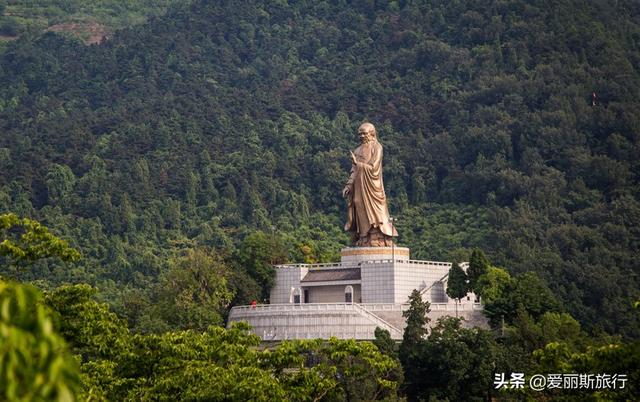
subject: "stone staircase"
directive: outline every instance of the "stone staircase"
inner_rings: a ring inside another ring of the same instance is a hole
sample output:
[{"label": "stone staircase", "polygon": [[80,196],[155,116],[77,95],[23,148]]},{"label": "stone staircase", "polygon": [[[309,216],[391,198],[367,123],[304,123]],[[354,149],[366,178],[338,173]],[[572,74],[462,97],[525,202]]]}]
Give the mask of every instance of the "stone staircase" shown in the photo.
[{"label": "stone staircase", "polygon": [[[358,304],[353,304],[359,312],[374,322],[376,326],[386,330],[390,333],[392,339],[401,339],[403,335],[403,330],[399,329],[400,328],[386,320],[379,314],[375,314]],[[398,314],[395,314],[391,317],[395,322]],[[402,328],[402,325],[399,327]]]}]

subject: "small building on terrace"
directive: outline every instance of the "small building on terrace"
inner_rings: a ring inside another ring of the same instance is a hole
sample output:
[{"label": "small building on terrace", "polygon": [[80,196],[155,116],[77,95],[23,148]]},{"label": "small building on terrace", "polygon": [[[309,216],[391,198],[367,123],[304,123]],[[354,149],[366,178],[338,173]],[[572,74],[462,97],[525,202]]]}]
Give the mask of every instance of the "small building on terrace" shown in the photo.
[{"label": "small building on terrace", "polygon": [[[420,291],[422,298],[431,304],[429,316],[432,325],[441,316],[450,315],[464,318],[464,325],[487,327],[487,322],[482,312],[482,307],[474,294],[470,293],[458,303],[447,296],[446,291],[450,262],[411,260],[409,248],[399,247],[351,247],[341,250],[341,262],[324,264],[288,264],[276,266],[276,280],[270,295],[270,304],[232,307],[229,317],[229,324],[238,321],[247,321],[256,335],[265,340],[306,339],[335,337],[344,339],[351,338],[365,340],[374,338],[375,327],[379,327],[388,331],[393,339],[401,339],[405,323],[402,312],[408,309],[408,297],[414,289]],[[466,270],[468,264],[462,263],[462,268]]]}]

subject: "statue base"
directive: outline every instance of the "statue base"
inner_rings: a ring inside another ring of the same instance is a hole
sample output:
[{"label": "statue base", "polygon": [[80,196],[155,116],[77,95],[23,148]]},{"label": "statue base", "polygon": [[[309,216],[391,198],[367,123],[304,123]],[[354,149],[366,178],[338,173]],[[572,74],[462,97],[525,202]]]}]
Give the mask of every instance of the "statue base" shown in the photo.
[{"label": "statue base", "polygon": [[[357,247],[395,247],[393,237],[385,234],[381,231],[380,227],[376,226],[370,228],[369,232],[365,236],[361,236],[356,232],[352,232],[352,239],[353,244]],[[397,233],[394,234],[397,236]]]},{"label": "statue base", "polygon": [[410,260],[410,252],[409,248],[403,247],[394,247],[349,247],[341,249],[341,263],[346,264],[344,263],[350,264],[373,260]]}]

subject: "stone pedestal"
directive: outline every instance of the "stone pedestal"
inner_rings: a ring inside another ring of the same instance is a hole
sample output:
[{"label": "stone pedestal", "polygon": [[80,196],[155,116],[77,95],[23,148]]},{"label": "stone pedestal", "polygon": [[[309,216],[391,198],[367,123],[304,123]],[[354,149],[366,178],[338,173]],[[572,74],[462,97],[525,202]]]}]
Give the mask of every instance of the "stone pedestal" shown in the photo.
[{"label": "stone pedestal", "polygon": [[[445,290],[451,262],[410,260],[410,250],[405,247],[349,247],[341,250],[341,262],[318,264],[287,264],[276,267],[276,282],[271,291],[271,305],[234,306],[227,322],[246,321],[252,326],[254,333],[266,340],[303,339],[337,337],[343,339],[373,339],[376,327],[388,330],[393,339],[400,340],[405,322],[402,312],[409,308],[408,297],[415,290],[421,291],[422,299],[431,302],[431,324],[436,323],[436,318],[457,313],[467,320],[465,325],[487,326],[480,304],[474,303],[475,297],[471,292],[458,304],[447,296]],[[466,270],[468,263],[460,263],[461,267]]]},{"label": "stone pedestal", "polygon": [[409,248],[403,247],[348,247],[341,250],[341,263],[350,265],[359,263],[364,261],[381,260],[396,261],[401,260],[406,261],[410,259],[410,253]]}]

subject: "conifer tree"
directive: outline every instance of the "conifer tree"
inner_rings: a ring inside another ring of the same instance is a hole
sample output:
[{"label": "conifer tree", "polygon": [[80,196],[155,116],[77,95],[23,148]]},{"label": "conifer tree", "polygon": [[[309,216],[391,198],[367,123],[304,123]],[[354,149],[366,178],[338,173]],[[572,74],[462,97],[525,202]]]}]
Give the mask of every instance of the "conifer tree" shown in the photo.
[{"label": "conifer tree", "polygon": [[430,310],[430,303],[427,301],[423,301],[420,293],[418,290],[414,289],[409,297],[410,308],[403,312],[403,317],[406,318],[407,325],[405,329],[401,346],[401,355],[403,354],[403,350],[407,351],[410,347],[419,343],[427,334],[427,324],[430,320],[427,316],[427,314]]},{"label": "conifer tree", "polygon": [[489,262],[482,250],[478,249],[473,249],[470,260],[469,267],[467,270],[467,275],[469,282],[469,288],[477,294],[477,282],[479,277],[485,273],[486,273],[489,266]]},{"label": "conifer tree", "polygon": [[410,398],[420,390],[424,381],[423,370],[425,369],[419,364],[425,344],[428,331],[427,325],[430,320],[427,315],[430,311],[430,303],[427,301],[423,301],[419,291],[414,289],[409,298],[410,308],[403,312],[407,324],[404,331],[403,338],[399,351],[399,358],[405,371],[405,391]]},{"label": "conifer tree", "polygon": [[389,331],[376,326],[374,333],[375,338],[373,341],[373,343],[378,349],[382,354],[395,358],[397,358],[397,352],[396,345],[390,335]]},{"label": "conifer tree", "polygon": [[457,316],[457,305],[462,297],[464,297],[467,293],[469,288],[468,279],[466,273],[462,269],[457,262],[454,262],[449,270],[446,293],[451,298],[456,299],[456,318]]}]

